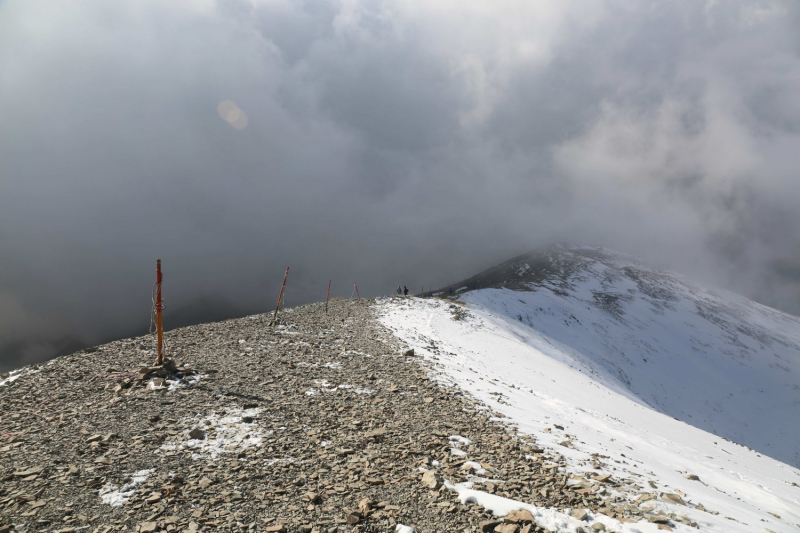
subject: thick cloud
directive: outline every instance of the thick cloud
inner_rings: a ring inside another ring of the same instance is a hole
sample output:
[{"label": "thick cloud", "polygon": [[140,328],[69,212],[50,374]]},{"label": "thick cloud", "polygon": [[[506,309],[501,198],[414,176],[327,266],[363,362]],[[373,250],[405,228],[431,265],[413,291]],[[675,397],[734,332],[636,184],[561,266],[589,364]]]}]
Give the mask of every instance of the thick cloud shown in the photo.
[{"label": "thick cloud", "polygon": [[168,326],[256,311],[273,306],[284,267],[291,266],[287,303],[320,300],[331,277],[335,295],[349,296],[356,280],[363,295],[387,293],[400,282],[412,288],[449,283],[516,253],[557,240],[615,247],[794,313],[800,313],[800,99],[800,9],[791,1],[626,2],[619,0],[559,0],[532,2],[260,0],[137,2],[7,0],[0,4],[0,313],[0,367],[9,367],[147,328],[155,257],[164,259]]}]

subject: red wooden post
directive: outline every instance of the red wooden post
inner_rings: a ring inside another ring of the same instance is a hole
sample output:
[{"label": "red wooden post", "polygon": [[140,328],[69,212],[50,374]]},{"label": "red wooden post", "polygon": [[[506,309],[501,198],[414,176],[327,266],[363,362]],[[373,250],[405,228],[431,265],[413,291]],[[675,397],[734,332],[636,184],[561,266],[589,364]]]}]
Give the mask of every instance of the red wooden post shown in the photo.
[{"label": "red wooden post", "polygon": [[288,277],[289,267],[287,267],[283,281],[282,286],[276,308],[273,320],[274,324],[277,318],[278,310],[280,307],[283,296],[284,291],[287,277]]},{"label": "red wooden post", "polygon": [[331,281],[333,281],[329,279],[329,283],[326,300],[325,311],[327,314],[328,310],[328,305],[330,293]]},{"label": "red wooden post", "polygon": [[163,277],[161,269],[161,260],[157,259],[157,288],[156,301],[157,323],[158,351],[158,355],[157,364],[159,365],[163,364],[163,336],[162,313],[162,308],[163,310],[161,287]]}]

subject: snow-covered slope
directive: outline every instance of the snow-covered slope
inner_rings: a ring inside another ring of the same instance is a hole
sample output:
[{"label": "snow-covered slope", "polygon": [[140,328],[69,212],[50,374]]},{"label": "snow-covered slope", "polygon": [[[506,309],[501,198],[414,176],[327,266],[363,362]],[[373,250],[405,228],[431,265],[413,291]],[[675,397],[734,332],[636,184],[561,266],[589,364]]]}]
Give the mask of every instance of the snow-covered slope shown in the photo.
[{"label": "snow-covered slope", "polygon": [[654,409],[800,468],[800,362],[800,319],[727,292],[702,288],[673,273],[652,270],[629,257],[605,250],[563,246],[540,252],[532,252],[491,269],[475,278],[493,279],[493,289],[465,292],[461,300],[501,316],[512,318],[529,327],[533,342],[550,356],[593,376],[595,381]]},{"label": "snow-covered slope", "polygon": [[[699,523],[701,530],[726,532],[797,531],[800,523],[800,473],[797,468],[800,448],[800,348],[800,320],[729,293],[702,289],[673,274],[653,271],[620,254],[579,248],[562,248],[519,258],[493,269],[491,287],[462,293],[469,317],[456,321],[454,304],[438,300],[395,300],[384,305],[382,322],[442,369],[442,378],[451,380],[564,456],[575,474],[592,470],[592,453],[608,456],[604,461],[613,474],[626,479],[628,490],[615,495],[633,502],[641,492],[651,492],[655,499],[645,504]],[[654,524],[609,524],[609,529],[619,531],[656,531]],[[670,503],[663,493],[684,494],[687,505]],[[719,437],[750,446],[752,450]]]}]

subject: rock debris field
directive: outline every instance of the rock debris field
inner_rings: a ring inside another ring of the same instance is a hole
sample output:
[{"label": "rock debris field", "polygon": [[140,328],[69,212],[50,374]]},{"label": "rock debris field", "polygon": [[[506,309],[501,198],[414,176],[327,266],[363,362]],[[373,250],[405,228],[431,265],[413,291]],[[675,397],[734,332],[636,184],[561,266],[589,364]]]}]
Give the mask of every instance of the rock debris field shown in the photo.
[{"label": "rock debris field", "polygon": [[[472,498],[460,497],[451,484],[471,482],[474,489],[544,507],[567,509],[579,520],[588,510],[628,521],[640,520],[639,508],[603,497],[616,480],[604,471],[603,457],[596,456],[597,474],[569,482],[558,452],[540,449],[532,436],[519,435],[483,406],[460,391],[431,379],[427,365],[376,321],[375,299],[331,301],[327,315],[321,303],[283,310],[274,326],[271,313],[168,331],[171,364],[153,368],[155,342],[152,336],[121,340],[20,370],[0,381],[0,533],[41,531],[94,533],[175,531],[336,532],[433,531],[519,533],[546,531],[527,510],[495,517]],[[669,529],[667,517],[650,517],[662,529]],[[586,533],[605,527],[586,521]]]}]

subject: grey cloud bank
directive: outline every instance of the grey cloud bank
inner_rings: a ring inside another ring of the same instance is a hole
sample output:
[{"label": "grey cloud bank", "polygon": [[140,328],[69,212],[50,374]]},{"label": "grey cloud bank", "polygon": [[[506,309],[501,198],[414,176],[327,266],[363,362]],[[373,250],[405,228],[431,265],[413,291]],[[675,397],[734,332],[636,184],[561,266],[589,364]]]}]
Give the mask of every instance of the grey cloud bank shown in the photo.
[{"label": "grey cloud bank", "polygon": [[[532,247],[558,241],[610,246],[796,314],[800,313],[800,58],[800,9],[795,2],[683,2],[563,1],[519,2],[284,1],[272,0],[133,2],[5,0],[0,7],[0,368],[9,368],[103,340],[146,332],[156,257],[164,260],[167,326],[265,310],[274,305],[283,269],[291,265],[287,304],[323,299],[329,277],[336,296],[349,296],[356,281],[363,295],[387,293],[400,283],[410,286],[447,284]],[[247,118],[219,113],[222,101],[233,101]]]}]

